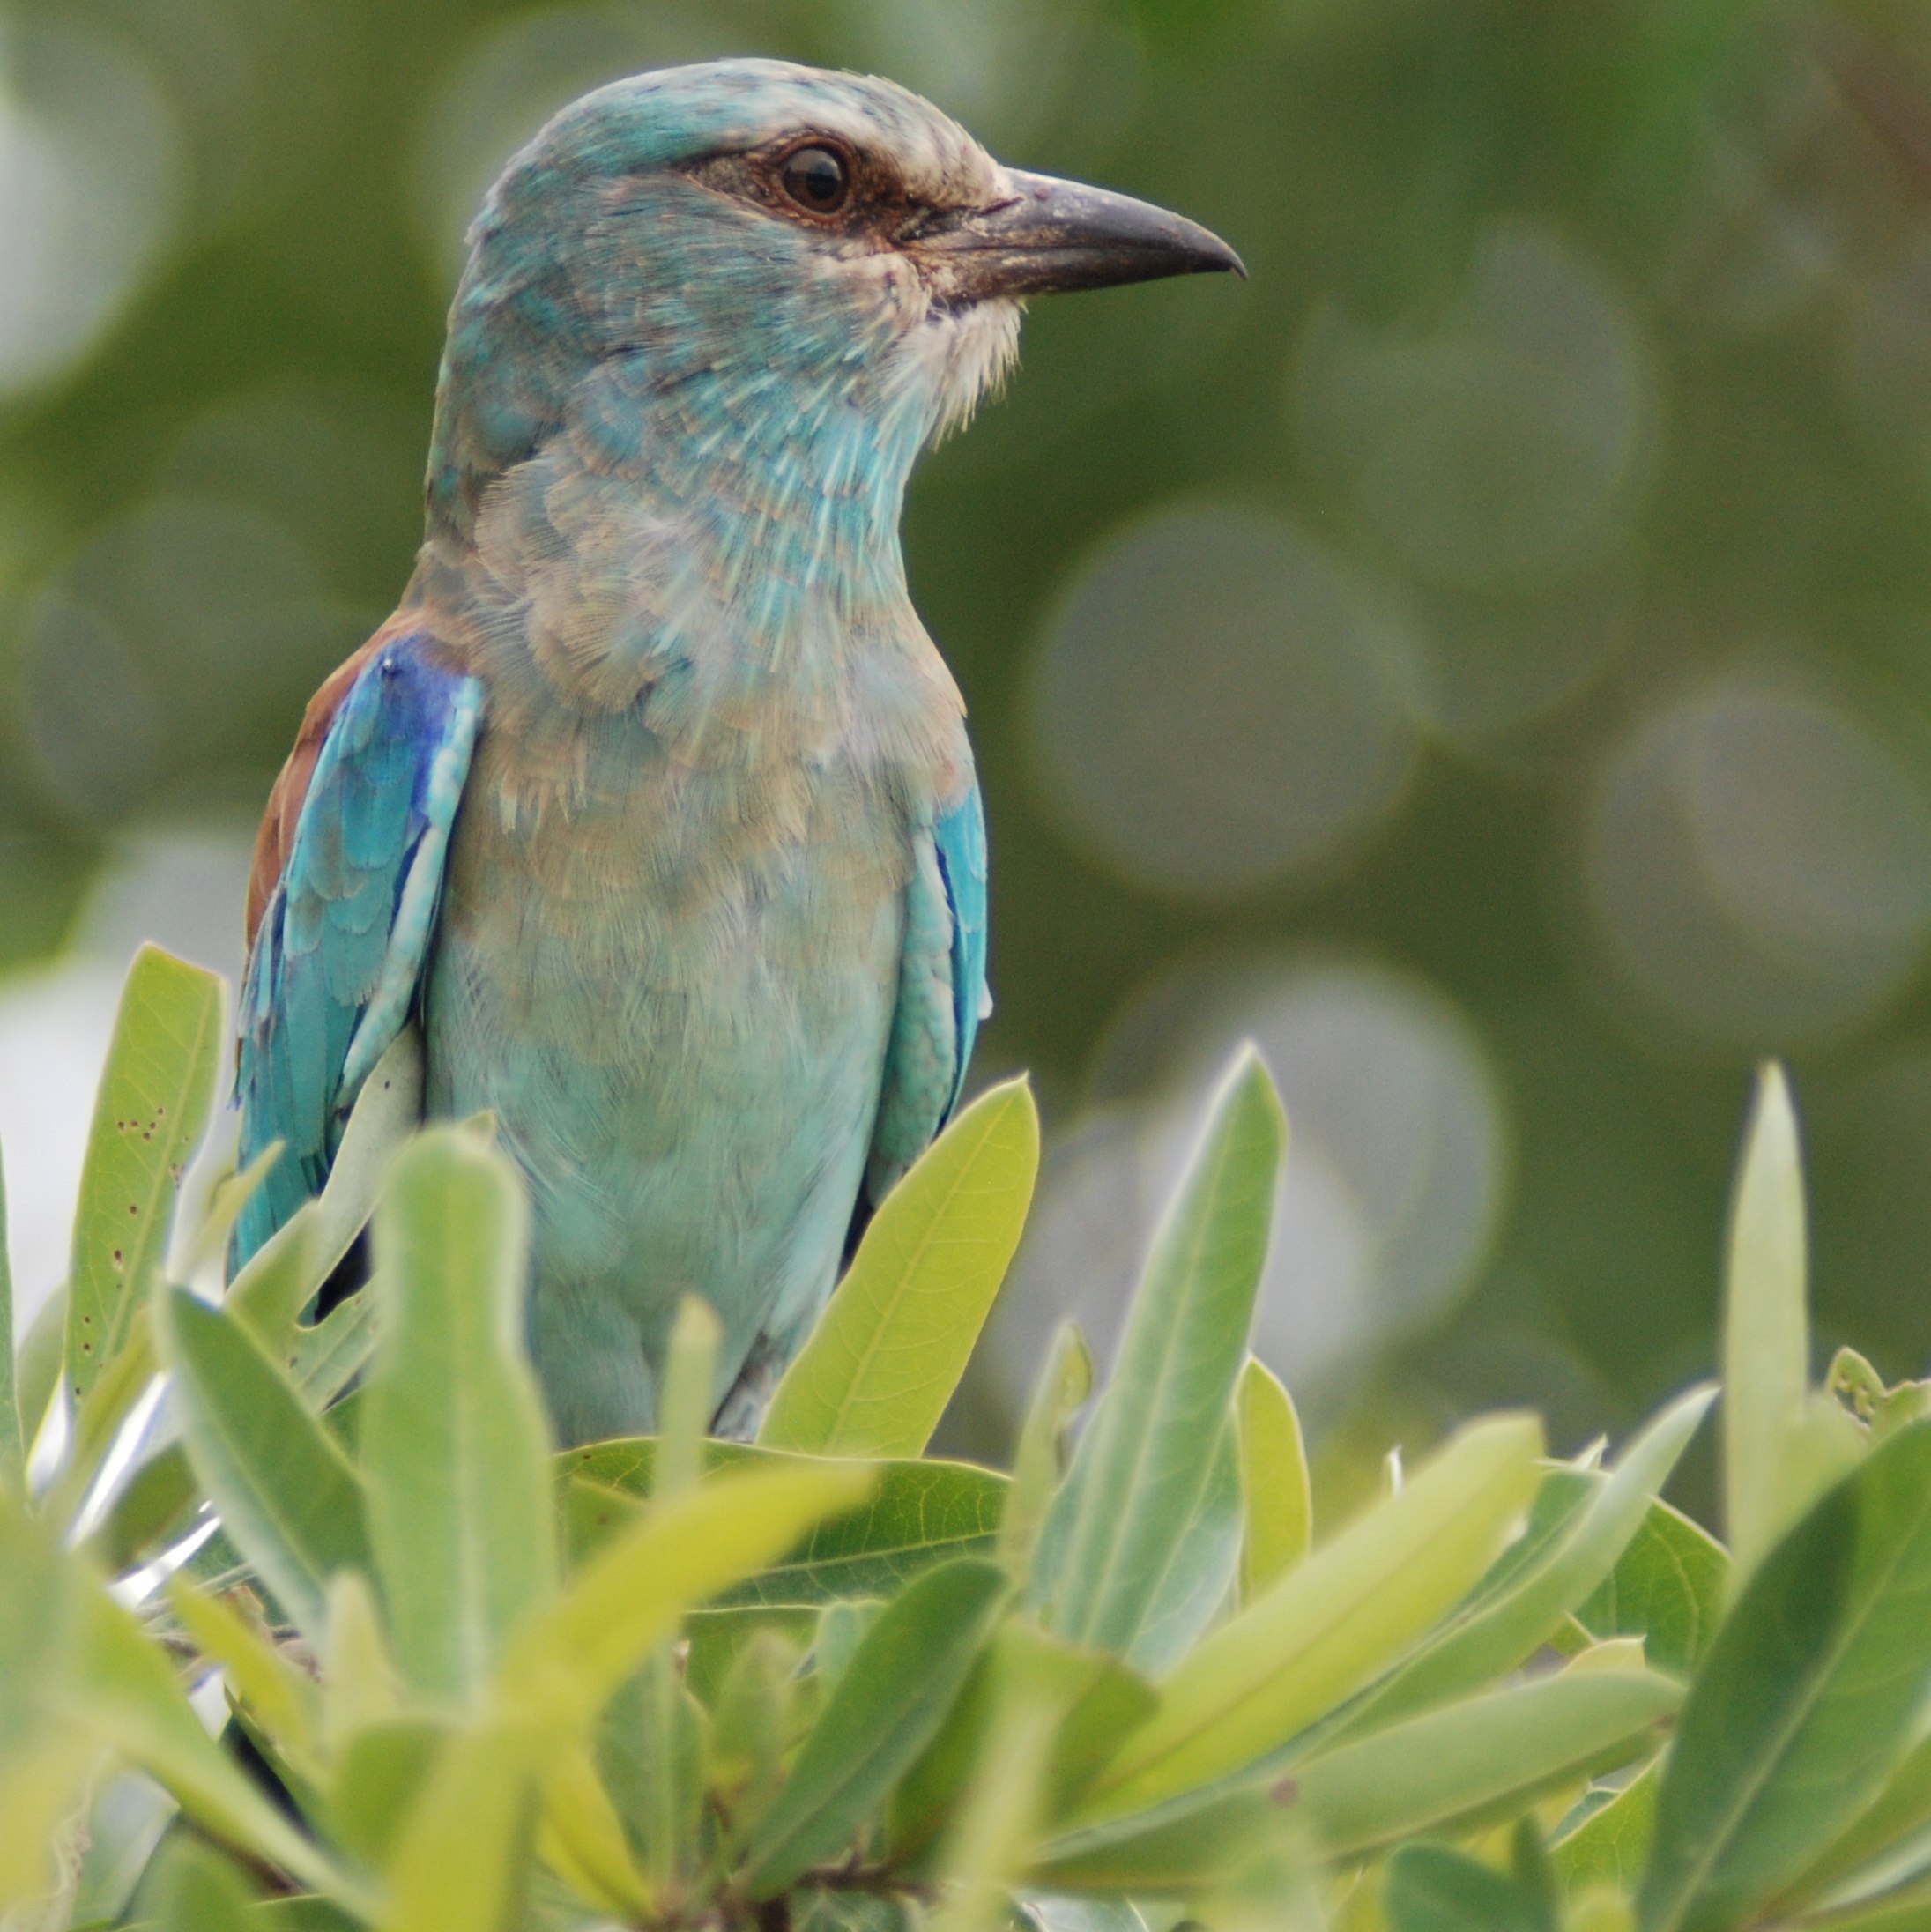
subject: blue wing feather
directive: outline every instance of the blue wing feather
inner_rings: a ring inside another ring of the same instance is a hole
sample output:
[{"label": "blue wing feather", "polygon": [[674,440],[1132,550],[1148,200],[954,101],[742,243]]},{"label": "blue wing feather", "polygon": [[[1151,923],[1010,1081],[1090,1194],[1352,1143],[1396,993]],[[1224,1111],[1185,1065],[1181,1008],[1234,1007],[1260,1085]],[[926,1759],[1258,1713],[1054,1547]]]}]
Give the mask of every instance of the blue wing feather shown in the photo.
[{"label": "blue wing feather", "polygon": [[979,1023],[987,1009],[985,975],[987,859],[983,810],[976,783],[956,808],[940,816],[915,840],[914,871],[907,893],[899,986],[860,1215],[861,1222],[946,1124],[962,1092]]},{"label": "blue wing feather", "polygon": [[285,1150],[237,1224],[232,1260],[237,1267],[324,1183],[345,1118],[366,1075],[409,1018],[427,951],[448,843],[480,714],[480,688],[473,680],[436,663],[420,636],[403,636],[381,650],[356,679],[327,733],[302,805],[286,866],[259,922],[243,986],[237,1091],[241,1114],[240,1158],[244,1164],[278,1139]]},{"label": "blue wing feather", "polygon": [[959,806],[936,821],[933,833],[937,860],[952,918],[951,964],[957,1063],[946,1116],[955,1107],[964,1083],[979,1024],[991,1010],[986,978],[988,866],[987,840],[980,791],[976,780]]}]

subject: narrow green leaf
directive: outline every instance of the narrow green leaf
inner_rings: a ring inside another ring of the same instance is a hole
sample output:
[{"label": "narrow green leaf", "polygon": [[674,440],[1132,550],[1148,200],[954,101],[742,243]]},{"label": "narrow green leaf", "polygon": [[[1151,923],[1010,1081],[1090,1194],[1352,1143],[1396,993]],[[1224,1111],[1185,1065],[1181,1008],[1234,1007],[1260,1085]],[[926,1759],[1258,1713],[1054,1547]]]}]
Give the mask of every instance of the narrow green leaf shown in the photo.
[{"label": "narrow green leaf", "polygon": [[693,1876],[705,1850],[702,1835],[706,1771],[706,1715],[682,1681],[668,1645],[662,1646],[619,1690],[605,1715],[598,1740],[598,1767],[628,1826],[644,1876],[657,1888],[672,1886]]},{"label": "narrow green leaf", "polygon": [[1263,1849],[1280,1844],[1289,1822],[1289,1810],[1280,1795],[1263,1790],[1242,1789],[1178,1803],[1153,1817],[1136,1817],[1068,1833],[1041,1848],[1029,1874],[1030,1884],[1042,1890],[1140,1897],[1196,1897],[1224,1883],[1228,1876]]},{"label": "narrow green leaf", "polygon": [[1011,1892],[1029,1861],[1037,1835],[1048,1760],[1069,1692],[1056,1647],[1022,1627],[992,1654],[992,1706],[972,1774],[956,1804],[935,1865],[943,1900],[932,1920],[933,1932],[1009,1932],[1014,1921]]},{"label": "narrow green leaf", "polygon": [[25,1452],[31,1457],[36,1438],[49,1416],[55,1400],[62,1393],[62,1367],[69,1293],[63,1282],[42,1303],[18,1348],[16,1372],[16,1401],[20,1418]]},{"label": "narrow green leaf", "polygon": [[697,1296],[686,1295],[680,1306],[666,1350],[659,1410],[659,1430],[654,1482],[657,1495],[668,1498],[680,1494],[697,1482],[703,1464],[703,1445],[717,1402],[716,1379],[722,1327],[711,1308]]},{"label": "narrow green leaf", "polygon": [[475,1698],[487,1682],[505,1634],[553,1593],[556,1579],[556,1532],[549,1485],[547,1423],[521,1342],[528,1216],[520,1186],[504,1157],[456,1127],[427,1130],[397,1162],[376,1222],[382,1284],[389,1298],[383,1337],[362,1404],[359,1446],[370,1541],[398,1663],[410,1683],[427,1693]]},{"label": "narrow green leaf", "polygon": [[1311,1546],[1312,1509],[1309,1473],[1298,1417],[1288,1390],[1266,1365],[1250,1355],[1241,1376],[1236,1400],[1245,1517],[1242,1554],[1241,1589],[1243,1603],[1251,1601],[1281,1576],[1304,1560]]},{"label": "narrow green leaf", "polygon": [[1846,1890],[1861,1895],[1896,1885],[1931,1870],[1931,1737],[1917,1741],[1890,1779],[1878,1798],[1816,1861],[1780,1891],[1778,1903],[1792,1908]]},{"label": "narrow green leaf", "polygon": [[1134,1668],[1155,1678],[1184,1657],[1237,1591],[1244,1527],[1239,1445],[1232,1415],[1225,1422],[1206,1483],[1192,1513],[1181,1527],[1125,1658]]},{"label": "narrow green leaf", "polygon": [[924,1450],[954,1392],[1019,1243],[1036,1176],[1039,1144],[1038,1114],[1022,1078],[989,1089],[952,1123],[891,1193],[867,1228],[851,1267],[779,1386],[758,1438],[767,1446],[828,1455],[916,1456]]},{"label": "narrow green leaf", "polygon": [[747,1854],[747,1889],[755,1899],[776,1896],[817,1862],[840,1850],[934,1736],[958,1693],[1008,1586],[1005,1572],[994,1563],[968,1557],[928,1572],[895,1599],[871,1628],[804,1742],[784,1786],[758,1828]]},{"label": "narrow green leaf", "polygon": [[1730,1559],[1723,1548],[1701,1527],[1665,1503],[1652,1502],[1638,1533],[1603,1583],[1576,1609],[1577,1621],[1593,1637],[1641,1636],[1650,1662],[1659,1668],[1687,1675],[1706,1653],[1719,1623],[1729,1586]]},{"label": "narrow green leaf", "polygon": [[82,1546],[106,1573],[117,1574],[134,1567],[186,1532],[198,1502],[198,1490],[185,1449],[176,1441],[139,1467],[120,1490]]},{"label": "narrow green leaf", "polygon": [[1131,1737],[1088,1797],[1086,1810],[1096,1817],[1140,1810],[1243,1769],[1281,1746],[1383,1670],[1469,1589],[1512,1534],[1536,1484],[1542,1436],[1534,1417],[1504,1415],[1468,1426],[1422,1466],[1398,1495],[1386,1498],[1199,1646],[1166,1680],[1160,1711]]},{"label": "narrow green leaf", "polygon": [[1405,1847],[1390,1861],[1383,1892],[1383,1908],[1392,1932],[1553,1932],[1545,1908],[1513,1879],[1446,1846],[1423,1843]]},{"label": "narrow green leaf", "polygon": [[791,1720],[801,1647],[781,1631],[762,1627],[754,1630],[726,1667],[714,1700],[711,1740],[712,1778],[728,1821],[732,1850],[740,1849],[761,1822],[783,1782],[784,1752],[791,1733]]},{"label": "narrow green leaf", "polygon": [[151,1341],[149,1310],[137,1310],[128,1323],[117,1352],[97,1377],[72,1417],[62,1469],[43,1505],[52,1519],[71,1527],[85,1505],[104,1463],[129,1416],[152,1381],[157,1369]]},{"label": "narrow green leaf", "polygon": [[538,1749],[524,1722],[501,1719],[457,1735],[447,1743],[404,1822],[384,1874],[387,1903],[379,1922],[382,1932],[501,1932],[512,1924],[535,1827]]},{"label": "narrow green leaf", "polygon": [[1633,1893],[1648,1862],[1655,1826],[1657,1794],[1661,1776],[1660,1762],[1652,1762],[1563,1836],[1552,1848],[1551,1859],[1565,1897],[1577,1899],[1594,1887],[1608,1886]]},{"label": "narrow green leaf", "polygon": [[121,1348],[136,1310],[145,1307],[162,1270],[177,1191],[210,1118],[222,1047],[224,995],[220,978],[148,945],[137,954],[127,978],[95,1105],[76,1216],[67,1306],[64,1362],[69,1398],[78,1407]]},{"label": "narrow green leaf", "polygon": [[1805,1207],[1797,1125],[1787,1083],[1779,1066],[1766,1065],[1759,1077],[1732,1208],[1728,1241],[1723,1344],[1723,1465],[1727,1527],[1739,1584],[1771,1546],[1790,1519],[1786,1504],[1787,1445],[1805,1416],[1809,1377]]},{"label": "narrow green leaf", "polygon": [[1435,1634],[1412,1659],[1347,1715],[1337,1735],[1355,1737],[1389,1721],[1502,1676],[1532,1655],[1606,1578],[1644,1521],[1655,1494],[1668,1477],[1715,1397],[1713,1388],[1696,1388],[1670,1406],[1630,1445],[1612,1476],[1596,1484],[1587,1501],[1531,1561],[1516,1571],[1504,1588],[1481,1594]]},{"label": "narrow green leaf", "polygon": [[25,1497],[25,1445],[27,1430],[37,1423],[37,1416],[30,1423],[21,1413],[17,1386],[15,1323],[4,1172],[0,1170],[0,1491]]},{"label": "narrow green leaf", "polygon": [[1095,1410],[1043,1530],[1032,1577],[1031,1594],[1047,1629],[1073,1643],[1127,1653],[1173,1565],[1182,1531],[1196,1512],[1212,1475],[1247,1338],[1268,1240],[1287,1130],[1277,1096],[1259,1054],[1251,1045],[1239,1053],[1214,1098],[1188,1170],[1157,1234],[1127,1321],[1110,1385]]},{"label": "narrow green leaf", "polygon": [[[956,1557],[991,1553],[1007,1489],[1006,1477],[974,1465],[922,1459],[873,1464],[876,1487],[860,1507],[835,1516],[814,1527],[798,1547],[718,1597],[717,1607],[813,1609],[839,1598],[887,1598],[925,1570]],[[635,1517],[625,1499],[650,1494],[656,1446],[650,1438],[594,1445],[561,1456],[556,1468],[566,1483],[568,1548],[576,1563]],[[713,1474],[776,1468],[813,1468],[813,1460],[748,1445],[714,1441],[705,1444],[705,1468]]]},{"label": "narrow green leaf", "polygon": [[1840,1836],[1875,1797],[1903,1760],[1931,1685],[1931,1422],[1894,1434],[1819,1503],[1762,1562],[1723,1625],[1690,1694],[1659,1798],[1657,1839],[1640,1900],[1643,1932],[1712,1932],[1743,1924]]},{"label": "narrow green leaf", "polygon": [[98,1591],[86,1594],[78,1619],[76,1660],[63,1696],[76,1720],[167,1788],[187,1813],[217,1837],[346,1902],[356,1903],[360,1894],[304,1833],[296,1829],[206,1730],[177,1684],[167,1657],[143,1635],[131,1618]]},{"label": "narrow green leaf", "polygon": [[200,1590],[177,1575],[169,1583],[167,1601],[187,1635],[204,1659],[224,1669],[232,1695],[247,1705],[284,1751],[305,1760],[312,1750],[316,1734],[316,1704],[314,1683],[281,1654],[265,1631],[251,1626],[227,1601]]},{"label": "narrow green leaf", "polygon": [[654,1510],[599,1549],[559,1599],[539,1612],[511,1642],[499,1676],[499,1694],[507,1708],[535,1711],[545,1723],[587,1728],[620,1684],[674,1628],[680,1616],[770,1563],[825,1518],[856,1508],[871,1490],[873,1473],[863,1466],[803,1460],[721,1477]]},{"label": "narrow green leaf", "polygon": [[328,1406],[372,1360],[379,1341],[379,1320],[383,1295],[378,1277],[332,1310],[321,1323],[295,1327],[288,1357],[291,1375],[312,1408]]},{"label": "narrow green leaf", "polygon": [[181,1289],[164,1289],[157,1306],[165,1311],[161,1341],[175,1378],[174,1396],[194,1466],[228,1534],[311,1641],[322,1634],[327,1579],[338,1570],[371,1568],[362,1490],[353,1468],[275,1363],[230,1319]]},{"label": "narrow green leaf", "polygon": [[1581,1673],[1571,1671],[1432,1709],[1326,1754],[1293,1772],[1296,1811],[1313,1827],[1318,1842],[1334,1857],[1363,1854],[1416,1835],[1479,1820],[1500,1808],[1523,1804],[1546,1789],[1626,1761],[1656,1742],[1658,1726],[1676,1710],[1683,1693],[1675,1681],[1645,1672]]},{"label": "narrow green leaf", "polygon": [[301,1313],[327,1277],[321,1263],[321,1211],[317,1200],[305,1201],[254,1255],[230,1284],[222,1305],[230,1317],[254,1335],[271,1356],[286,1358]]},{"label": "narrow green leaf", "polygon": [[1805,1921],[1817,1932],[1931,1932],[1931,1887],[1913,1885],[1890,1895],[1866,1900]]},{"label": "narrow green leaf", "polygon": [[1014,1453],[1012,1483],[1000,1525],[999,1557],[1018,1581],[1023,1582],[1029,1572],[1037,1539],[1062,1477],[1065,1435],[1075,1416],[1090,1398],[1095,1376],[1092,1357],[1078,1325],[1067,1319],[1058,1325],[1049,1347],[1045,1364],[1034,1389]]}]

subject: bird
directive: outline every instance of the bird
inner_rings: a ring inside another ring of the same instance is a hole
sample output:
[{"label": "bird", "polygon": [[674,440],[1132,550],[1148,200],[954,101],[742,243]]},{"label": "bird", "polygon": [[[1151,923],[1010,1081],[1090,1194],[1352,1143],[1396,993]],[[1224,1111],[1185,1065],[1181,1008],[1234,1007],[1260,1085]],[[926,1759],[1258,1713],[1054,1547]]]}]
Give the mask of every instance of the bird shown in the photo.
[{"label": "bird", "polygon": [[267,803],[249,883],[236,1082],[241,1162],[274,1157],[234,1230],[230,1268],[239,1267],[324,1184],[353,1104],[382,1055],[407,1034],[420,1042],[423,1118],[491,1117],[531,1201],[526,1341],[562,1445],[650,1432],[671,1323],[687,1295],[708,1302],[720,1328],[714,1429],[746,1437],[828,1297],[856,1235],[956,1107],[986,1000],[987,856],[984,812],[959,689],[912,606],[898,527],[915,459],[1006,376],[1029,297],[1242,266],[1228,243],[1179,215],[1105,189],[1007,167],[937,107],[887,79],[745,58],[654,71],[612,82],[562,109],[504,167],[472,228],[438,377],[420,552],[396,611],[316,692]]}]

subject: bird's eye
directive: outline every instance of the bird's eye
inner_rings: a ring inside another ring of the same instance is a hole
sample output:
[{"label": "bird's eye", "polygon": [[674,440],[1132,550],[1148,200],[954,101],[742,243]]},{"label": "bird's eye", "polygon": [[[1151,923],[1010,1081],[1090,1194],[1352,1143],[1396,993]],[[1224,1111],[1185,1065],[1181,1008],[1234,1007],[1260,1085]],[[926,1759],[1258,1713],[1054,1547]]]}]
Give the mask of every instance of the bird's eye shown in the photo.
[{"label": "bird's eye", "polygon": [[810,145],[795,151],[784,160],[779,176],[785,193],[799,206],[817,215],[836,214],[844,207],[850,195],[850,172],[846,158],[829,147]]}]

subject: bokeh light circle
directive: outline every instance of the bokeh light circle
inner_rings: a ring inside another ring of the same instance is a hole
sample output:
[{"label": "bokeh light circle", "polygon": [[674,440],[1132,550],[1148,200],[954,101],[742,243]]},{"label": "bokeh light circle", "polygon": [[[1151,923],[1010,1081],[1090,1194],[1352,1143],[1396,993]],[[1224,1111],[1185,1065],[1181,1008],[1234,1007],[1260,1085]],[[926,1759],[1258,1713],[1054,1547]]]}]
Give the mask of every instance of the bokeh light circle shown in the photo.
[{"label": "bokeh light circle", "polygon": [[1739,672],[1663,707],[1639,723],[1610,754],[1593,797],[1586,837],[1585,879],[1593,925],[1604,951],[1646,1006],[1712,1042],[1756,1049],[1801,1044],[1866,1022],[1901,989],[1920,964],[1931,935],[1931,802],[1923,777],[1863,717],[1791,679]]},{"label": "bokeh light circle", "polygon": [[1413,733],[1400,688],[1407,638],[1390,600],[1347,571],[1292,522],[1229,508],[1169,509],[1113,536],[1081,565],[1051,619],[1033,672],[1027,713],[1035,771],[1070,833],[1130,881],[1155,889],[1206,896],[1229,894],[1333,858],[1383,820],[1398,799],[1412,763]]},{"label": "bokeh light circle", "polygon": [[0,394],[49,379],[84,358],[157,262],[181,215],[182,167],[178,133],[164,95],[145,64],[122,41],[75,20],[42,13],[32,19],[0,14]]},{"label": "bokeh light circle", "polygon": [[1322,962],[1192,977],[1151,988],[1123,1023],[1144,1077],[1161,1066],[1144,1092],[1100,1106],[1051,1147],[1038,1203],[992,1331],[991,1348],[1006,1401],[1019,1401],[1053,1324],[1069,1313],[1080,1321],[1103,1361],[1116,1341],[1126,1300],[1159,1214],[1184,1168],[1214,1074],[1242,1037],[1256,1042],[1281,1091],[1290,1122],[1290,1141],[1255,1326],[1255,1349],[1303,1394],[1334,1393],[1338,1377],[1379,1346],[1433,1319],[1468,1285],[1491,1247],[1506,1196],[1509,1163],[1505,1103],[1483,1046],[1460,1012],[1433,986],[1377,966]]},{"label": "bokeh light circle", "polygon": [[1601,558],[1629,529],[1653,421],[1653,381],[1641,331],[1629,303],[1605,271],[1551,228],[1518,219],[1492,225],[1476,247],[1459,299],[1441,316],[1380,329],[1355,320],[1331,301],[1316,308],[1294,369],[1296,426],[1316,464],[1341,484],[1380,539],[1412,568],[1436,582],[1466,587],[1521,585],[1562,575]]}]

